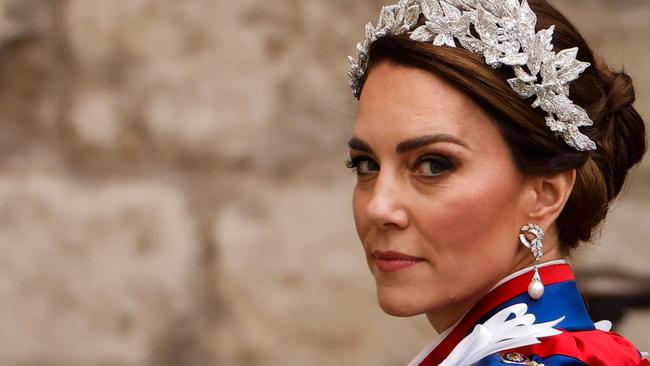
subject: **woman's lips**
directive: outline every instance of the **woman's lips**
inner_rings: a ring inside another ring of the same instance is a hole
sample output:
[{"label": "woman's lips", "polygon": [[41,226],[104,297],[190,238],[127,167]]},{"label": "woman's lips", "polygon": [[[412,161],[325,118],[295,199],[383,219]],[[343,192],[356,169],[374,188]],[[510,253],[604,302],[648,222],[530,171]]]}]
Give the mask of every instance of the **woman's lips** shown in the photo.
[{"label": "woman's lips", "polygon": [[384,251],[374,250],[372,253],[375,262],[377,266],[381,271],[390,272],[399,270],[407,268],[413,266],[419,262],[424,261],[424,258],[412,256],[402,253],[394,251]]}]

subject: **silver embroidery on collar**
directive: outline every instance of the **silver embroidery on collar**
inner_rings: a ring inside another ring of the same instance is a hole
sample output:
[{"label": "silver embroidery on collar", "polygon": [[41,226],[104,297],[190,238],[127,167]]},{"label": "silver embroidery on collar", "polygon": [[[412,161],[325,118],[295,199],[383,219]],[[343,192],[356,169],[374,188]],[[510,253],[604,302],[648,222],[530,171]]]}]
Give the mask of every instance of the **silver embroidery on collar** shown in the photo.
[{"label": "silver embroidery on collar", "polygon": [[[354,97],[359,97],[368,62],[368,49],[376,39],[389,35],[409,34],[411,39],[422,42],[430,42],[434,45],[456,47],[457,43],[464,48],[483,55],[487,64],[495,68],[507,65],[513,68],[516,77],[507,81],[514,91],[524,98],[536,97],[532,108],[539,107],[547,113],[546,124],[554,134],[561,136],[570,147],[580,151],[595,150],[597,145],[577,129],[582,126],[589,126],[593,124],[585,110],[569,99],[569,82],[575,80],[591,64],[576,60],[578,48],[565,49],[557,53],[553,51],[552,41],[553,27],[535,32],[537,18],[526,0],[456,0],[400,0],[398,4],[383,7],[377,24],[368,23],[365,28],[365,40],[357,44],[357,58],[349,57],[350,67],[348,74]],[[421,14],[425,17],[426,23],[414,29]]]}]

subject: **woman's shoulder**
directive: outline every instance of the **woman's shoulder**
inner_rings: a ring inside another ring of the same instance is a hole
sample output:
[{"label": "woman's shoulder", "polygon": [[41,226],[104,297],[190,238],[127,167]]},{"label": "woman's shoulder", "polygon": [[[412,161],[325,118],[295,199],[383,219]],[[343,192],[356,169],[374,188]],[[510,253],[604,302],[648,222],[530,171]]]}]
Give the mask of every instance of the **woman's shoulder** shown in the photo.
[{"label": "woman's shoulder", "polygon": [[582,365],[597,366],[615,365],[626,366],[650,366],[650,361],[643,359],[640,352],[627,339],[616,333],[597,330],[590,331],[566,332],[550,337],[542,339],[540,343],[488,356],[479,362],[477,366],[515,365],[574,366]]}]

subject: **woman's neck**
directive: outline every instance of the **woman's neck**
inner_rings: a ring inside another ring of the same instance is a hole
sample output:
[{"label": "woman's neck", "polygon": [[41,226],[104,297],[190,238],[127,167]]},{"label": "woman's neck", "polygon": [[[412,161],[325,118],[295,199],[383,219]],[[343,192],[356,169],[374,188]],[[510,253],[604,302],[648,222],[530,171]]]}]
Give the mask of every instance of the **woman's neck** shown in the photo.
[{"label": "woman's neck", "polygon": [[[509,271],[491,286],[486,287],[485,291],[477,292],[476,295],[461,302],[457,302],[445,310],[440,309],[436,311],[426,313],[427,318],[430,323],[439,334],[443,333],[461,320],[468,311],[478,303],[481,299],[495,288],[508,281],[523,274],[534,270],[533,263],[529,254],[524,257],[517,259]],[[557,249],[553,246],[549,251],[544,253],[545,262],[538,264],[538,267],[541,267],[565,262],[565,260]]]}]

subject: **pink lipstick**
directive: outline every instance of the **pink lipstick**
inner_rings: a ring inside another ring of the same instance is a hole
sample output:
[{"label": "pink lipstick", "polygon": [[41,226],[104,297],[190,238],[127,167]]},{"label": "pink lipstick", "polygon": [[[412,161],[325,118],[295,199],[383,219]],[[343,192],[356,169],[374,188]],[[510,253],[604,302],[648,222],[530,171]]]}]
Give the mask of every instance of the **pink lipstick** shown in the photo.
[{"label": "pink lipstick", "polygon": [[381,271],[390,272],[399,270],[411,267],[419,262],[424,261],[424,258],[411,256],[406,254],[394,251],[384,251],[374,250],[372,253],[375,262],[377,266]]}]

